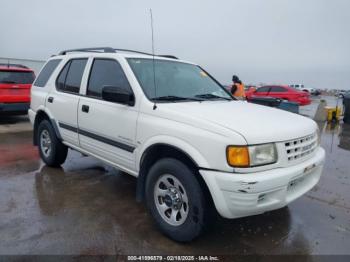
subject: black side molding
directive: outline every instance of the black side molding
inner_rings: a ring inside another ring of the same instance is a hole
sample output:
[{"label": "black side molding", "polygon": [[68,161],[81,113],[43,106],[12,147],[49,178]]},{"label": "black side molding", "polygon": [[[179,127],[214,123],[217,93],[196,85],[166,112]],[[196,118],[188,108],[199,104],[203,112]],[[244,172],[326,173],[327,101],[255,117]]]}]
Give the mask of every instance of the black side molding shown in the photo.
[{"label": "black side molding", "polygon": [[78,132],[78,128],[74,127],[70,125],[65,124],[60,122],[59,125],[60,127],[66,129],[70,131],[78,133],[76,132]]},{"label": "black side molding", "polygon": [[135,147],[113,140],[110,139],[93,133],[80,129],[79,130],[79,134],[86,136],[104,143],[117,147],[124,150],[132,153],[134,151]]},{"label": "black side molding", "polygon": [[93,133],[76,127],[62,123],[58,123],[60,127],[70,131],[78,133],[81,135],[83,135],[91,138],[96,140],[110,145],[121,149],[131,153],[135,150],[135,147],[133,146],[128,145],[121,142],[110,139]]}]

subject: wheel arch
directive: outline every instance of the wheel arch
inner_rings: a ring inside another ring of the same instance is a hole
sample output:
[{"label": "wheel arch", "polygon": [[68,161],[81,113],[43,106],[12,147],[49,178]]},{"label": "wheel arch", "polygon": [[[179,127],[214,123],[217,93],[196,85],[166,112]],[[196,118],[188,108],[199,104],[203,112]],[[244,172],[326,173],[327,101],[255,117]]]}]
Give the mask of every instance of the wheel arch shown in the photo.
[{"label": "wheel arch", "polygon": [[59,140],[62,141],[62,138],[59,131],[56,121],[52,118],[49,115],[46,111],[42,110],[38,110],[36,114],[34,122],[33,139],[33,143],[34,145],[38,145],[37,136],[38,127],[41,121],[46,120],[48,120],[51,124],[52,125],[56,135]]},{"label": "wheel arch", "polygon": [[136,198],[138,202],[143,202],[145,195],[145,187],[147,175],[150,168],[160,159],[169,157],[174,158],[182,162],[192,170],[199,182],[206,196],[211,203],[213,202],[209,189],[206,184],[204,180],[198,171],[201,167],[198,162],[195,161],[190,154],[176,146],[170,144],[164,143],[155,143],[148,147],[143,153],[140,159],[139,170],[139,174],[137,180]]}]

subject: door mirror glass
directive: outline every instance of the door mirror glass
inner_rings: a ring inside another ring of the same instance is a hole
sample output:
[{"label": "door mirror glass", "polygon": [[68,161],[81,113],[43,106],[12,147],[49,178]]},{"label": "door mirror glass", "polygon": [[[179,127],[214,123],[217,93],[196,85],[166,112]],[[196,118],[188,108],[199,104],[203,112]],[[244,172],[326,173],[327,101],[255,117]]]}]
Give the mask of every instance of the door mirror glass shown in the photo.
[{"label": "door mirror glass", "polygon": [[102,99],[107,101],[119,103],[124,104],[131,106],[133,106],[135,103],[134,95],[129,91],[123,88],[118,87],[114,86],[104,86],[102,90]]}]

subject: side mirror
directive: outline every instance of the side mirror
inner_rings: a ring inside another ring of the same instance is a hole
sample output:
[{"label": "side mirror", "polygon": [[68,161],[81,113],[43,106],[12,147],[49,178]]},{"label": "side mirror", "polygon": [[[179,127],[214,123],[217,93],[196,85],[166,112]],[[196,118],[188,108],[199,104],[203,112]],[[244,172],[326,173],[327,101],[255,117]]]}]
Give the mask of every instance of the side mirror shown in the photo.
[{"label": "side mirror", "polygon": [[131,106],[133,106],[135,103],[134,95],[129,91],[123,88],[114,86],[104,86],[102,90],[102,99],[107,101],[119,103],[124,104]]}]

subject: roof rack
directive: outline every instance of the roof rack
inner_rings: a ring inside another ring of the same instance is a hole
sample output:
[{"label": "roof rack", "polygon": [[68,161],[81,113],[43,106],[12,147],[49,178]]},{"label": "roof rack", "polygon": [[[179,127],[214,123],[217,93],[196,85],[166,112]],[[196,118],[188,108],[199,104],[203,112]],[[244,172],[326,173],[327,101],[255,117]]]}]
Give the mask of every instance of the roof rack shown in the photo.
[{"label": "roof rack", "polygon": [[178,59],[178,57],[171,55],[158,55],[156,56],[167,58]]},{"label": "roof rack", "polygon": [[74,52],[94,52],[111,53],[115,53],[115,50],[113,48],[109,47],[94,47],[92,48],[87,48],[73,49],[65,50],[60,52],[59,55],[66,55],[67,53]]},{"label": "roof rack", "polygon": [[[59,55],[66,55],[67,53],[74,52],[90,52],[109,53],[117,53],[118,51],[123,52],[128,52],[146,55],[153,56],[153,54],[139,51],[126,49],[122,49],[107,47],[94,47],[90,48],[86,48],[74,49],[65,50],[60,52]],[[175,56],[171,55],[156,55],[154,56],[161,57],[170,58],[175,59],[179,59]]]},{"label": "roof rack", "polygon": [[28,69],[28,67],[24,65],[19,64],[5,63],[0,63],[0,66],[12,67],[16,67]]},{"label": "roof rack", "polygon": [[[128,52],[142,54],[146,55],[153,56],[153,54],[145,52],[138,51],[134,50],[124,49],[114,49],[115,51]],[[179,59],[175,56],[171,55],[156,55],[154,56],[161,57],[170,58],[175,59]]]}]

